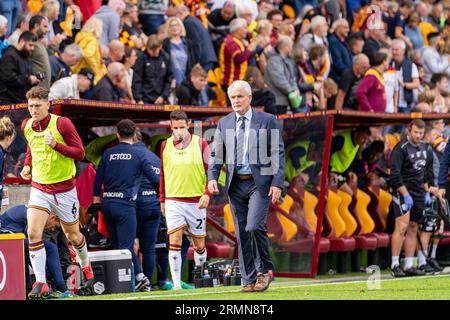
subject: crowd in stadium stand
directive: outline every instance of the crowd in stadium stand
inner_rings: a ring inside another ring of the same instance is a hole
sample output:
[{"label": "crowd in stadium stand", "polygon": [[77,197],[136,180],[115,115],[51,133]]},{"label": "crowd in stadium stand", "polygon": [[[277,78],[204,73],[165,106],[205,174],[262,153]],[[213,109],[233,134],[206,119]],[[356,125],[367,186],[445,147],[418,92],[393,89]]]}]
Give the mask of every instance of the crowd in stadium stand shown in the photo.
[{"label": "crowd in stadium stand", "polygon": [[[254,106],[263,106],[265,111],[276,115],[335,109],[387,113],[448,113],[450,106],[450,1],[374,0],[157,0],[0,0],[0,105],[27,103],[26,94],[31,87],[40,86],[50,90],[50,99],[85,99],[142,104],[176,104],[208,107],[227,105],[227,88],[236,80],[247,80],[252,88]],[[359,128],[338,134],[333,138],[331,170],[338,186],[352,194],[352,183],[363,185],[390,176],[392,150],[409,134],[409,130],[399,126],[390,126],[382,129]],[[321,165],[314,145],[298,144],[287,148],[287,176],[289,183],[296,174],[314,185]],[[433,169],[436,188],[440,161],[444,155],[450,131],[443,119],[426,122],[424,141],[433,151]],[[18,177],[25,158],[23,153],[5,166],[9,177]],[[27,115],[26,111],[8,113],[17,127]],[[435,263],[437,241],[431,240],[433,244],[429,258],[431,265]],[[352,139],[354,149],[347,144]],[[338,162],[344,157],[348,163]],[[184,257],[187,251],[183,243]]]}]

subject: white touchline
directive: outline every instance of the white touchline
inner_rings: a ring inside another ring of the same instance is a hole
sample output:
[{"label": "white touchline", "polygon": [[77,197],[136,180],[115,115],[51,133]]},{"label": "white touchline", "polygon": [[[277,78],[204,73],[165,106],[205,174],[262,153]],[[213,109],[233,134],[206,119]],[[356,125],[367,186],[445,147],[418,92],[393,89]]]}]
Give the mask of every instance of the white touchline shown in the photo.
[{"label": "white touchline", "polygon": [[[329,285],[339,285],[346,284],[363,283],[367,282],[367,279],[363,280],[347,281],[321,282],[330,280],[311,280],[307,282],[297,282],[300,284],[289,286],[283,286],[287,282],[272,283],[269,291],[277,291],[282,289],[291,288],[311,287]],[[150,299],[157,299],[167,297],[174,297],[193,296],[209,294],[234,293],[238,293],[237,289],[232,290],[212,291],[195,292],[174,294],[154,295],[148,295],[136,296],[123,298],[111,299],[114,300],[127,300]],[[380,282],[394,281],[413,280],[417,280],[430,278],[445,277],[449,277],[448,273],[443,275],[434,275],[415,277],[394,278],[388,279],[381,279]],[[317,281],[321,281],[320,283]]]}]

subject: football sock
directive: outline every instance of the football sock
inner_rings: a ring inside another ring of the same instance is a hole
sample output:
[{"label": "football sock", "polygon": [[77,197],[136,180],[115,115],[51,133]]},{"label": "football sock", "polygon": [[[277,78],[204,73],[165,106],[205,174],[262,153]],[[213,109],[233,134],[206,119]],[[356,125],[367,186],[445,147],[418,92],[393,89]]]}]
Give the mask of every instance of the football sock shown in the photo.
[{"label": "football sock", "polygon": [[202,266],[203,264],[207,259],[207,252],[205,246],[203,249],[198,251],[196,250],[194,250],[194,257],[195,265],[198,266]]},{"label": "football sock", "polygon": [[169,257],[169,262],[174,288],[181,288],[181,267],[182,263],[181,254],[181,246],[174,245],[170,244]]},{"label": "football sock", "polygon": [[392,269],[397,265],[399,265],[399,256],[392,256],[391,269]]},{"label": "football sock", "polygon": [[46,252],[43,240],[35,243],[29,243],[29,255],[31,264],[36,278],[36,282],[46,283]]}]

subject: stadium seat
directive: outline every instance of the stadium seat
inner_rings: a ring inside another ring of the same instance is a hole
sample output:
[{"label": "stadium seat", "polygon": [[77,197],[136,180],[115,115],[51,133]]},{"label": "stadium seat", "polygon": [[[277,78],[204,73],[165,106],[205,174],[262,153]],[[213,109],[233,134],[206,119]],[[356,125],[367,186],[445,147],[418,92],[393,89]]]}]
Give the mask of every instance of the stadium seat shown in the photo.
[{"label": "stadium seat", "polygon": [[229,203],[228,203],[224,206],[223,210],[223,214],[226,230],[230,233],[235,234],[236,230],[235,229],[234,223],[231,210],[231,207]]},{"label": "stadium seat", "polygon": [[341,190],[338,190],[337,193],[341,199],[342,200],[339,206],[339,211],[340,215],[345,222],[346,226],[346,231],[345,233],[347,237],[349,237],[353,235],[357,228],[357,223],[356,221],[348,209],[352,201],[352,197],[347,193]]}]

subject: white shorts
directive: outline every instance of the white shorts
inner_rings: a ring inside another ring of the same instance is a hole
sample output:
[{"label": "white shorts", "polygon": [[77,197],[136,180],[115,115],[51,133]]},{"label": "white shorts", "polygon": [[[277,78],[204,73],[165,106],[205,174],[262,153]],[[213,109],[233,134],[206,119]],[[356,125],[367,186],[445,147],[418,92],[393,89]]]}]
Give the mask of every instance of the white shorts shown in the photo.
[{"label": "white shorts", "polygon": [[56,194],[52,194],[46,193],[36,188],[31,187],[30,197],[28,205],[29,208],[34,208],[45,211],[50,214],[53,213],[57,215],[63,224],[70,225],[78,223],[79,215],[79,203],[77,195],[76,188],[74,188],[67,192]]},{"label": "white shorts", "polygon": [[167,234],[170,234],[182,229],[187,229],[188,233],[193,237],[200,238],[204,238],[206,235],[206,209],[198,209],[198,203],[189,203],[171,200],[165,200],[165,212],[167,227]]}]

